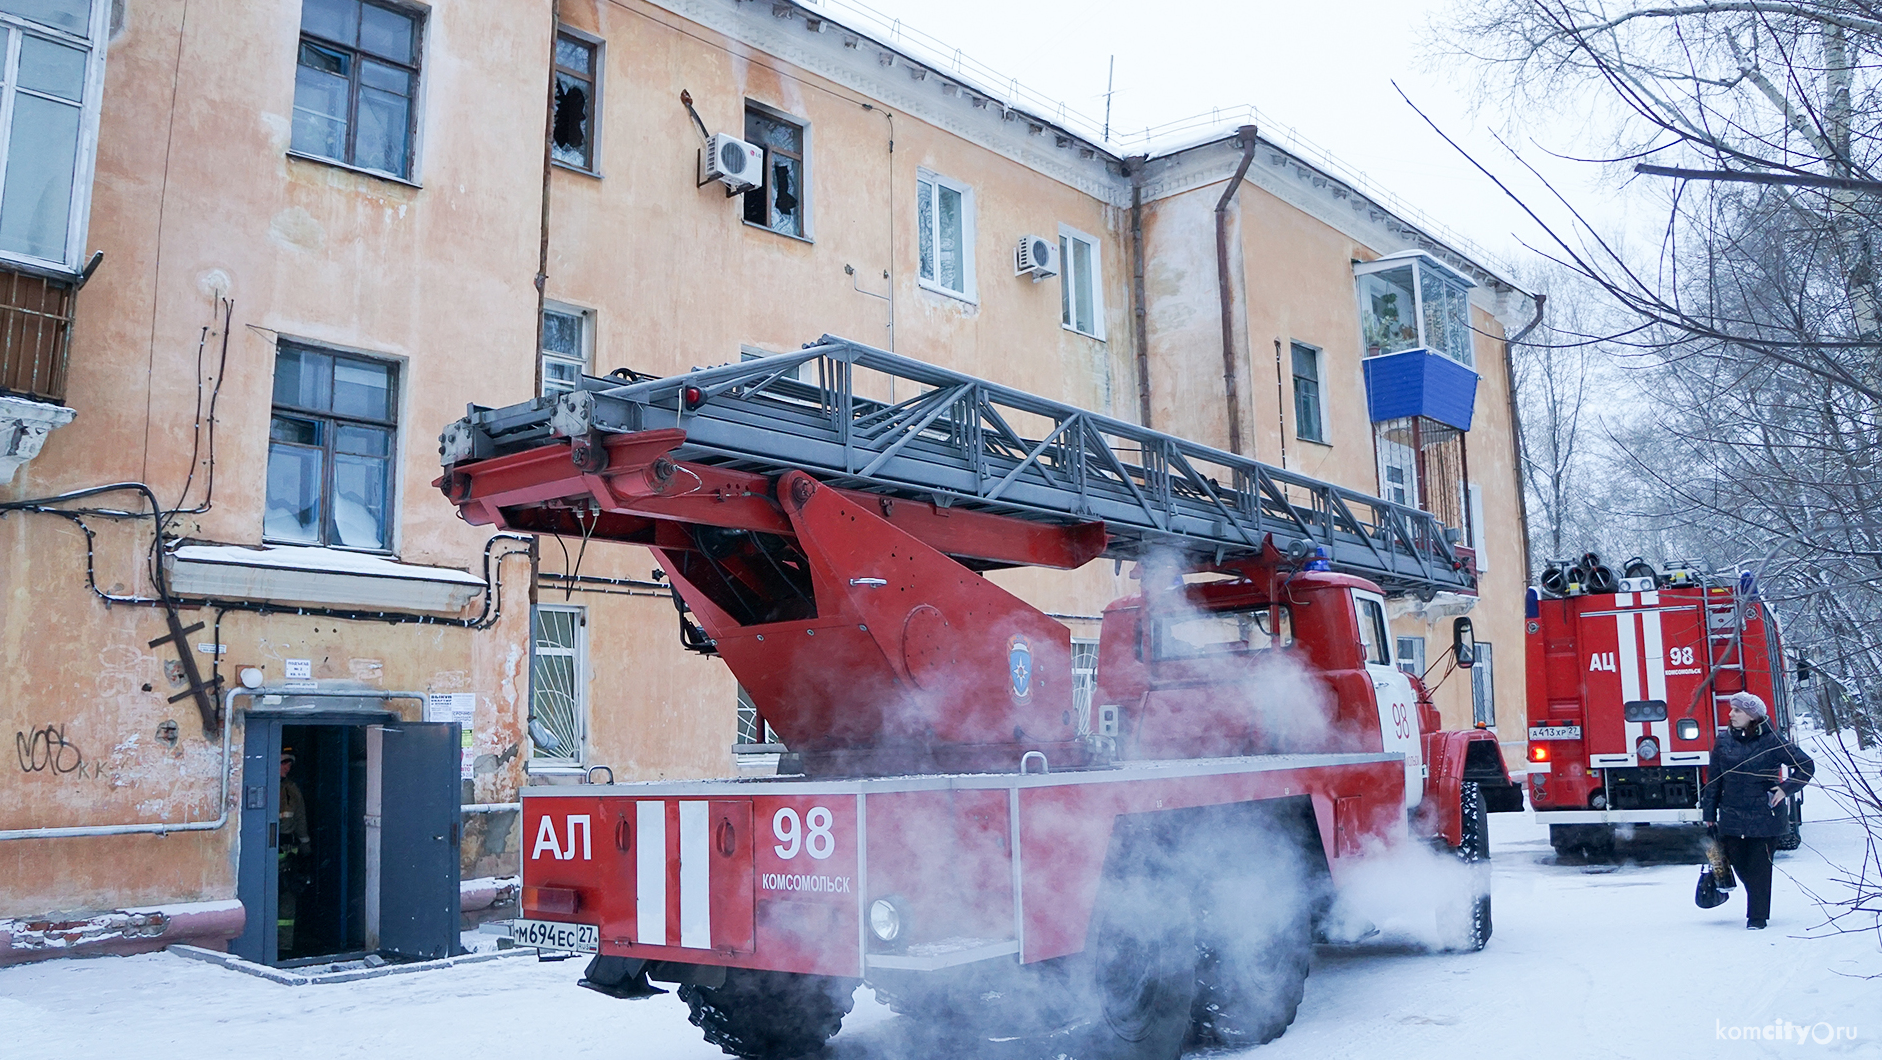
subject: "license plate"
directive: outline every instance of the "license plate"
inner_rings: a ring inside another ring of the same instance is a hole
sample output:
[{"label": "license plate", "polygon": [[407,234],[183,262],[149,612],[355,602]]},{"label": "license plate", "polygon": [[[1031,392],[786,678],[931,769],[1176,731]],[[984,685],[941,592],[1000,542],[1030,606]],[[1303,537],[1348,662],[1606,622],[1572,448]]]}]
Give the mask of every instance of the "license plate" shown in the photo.
[{"label": "license plate", "polygon": [[1573,726],[1532,726],[1529,730],[1529,740],[1578,740],[1582,738],[1582,728],[1578,725]]},{"label": "license plate", "polygon": [[591,953],[598,952],[599,933],[597,925],[520,919],[511,922],[511,936],[517,946]]}]

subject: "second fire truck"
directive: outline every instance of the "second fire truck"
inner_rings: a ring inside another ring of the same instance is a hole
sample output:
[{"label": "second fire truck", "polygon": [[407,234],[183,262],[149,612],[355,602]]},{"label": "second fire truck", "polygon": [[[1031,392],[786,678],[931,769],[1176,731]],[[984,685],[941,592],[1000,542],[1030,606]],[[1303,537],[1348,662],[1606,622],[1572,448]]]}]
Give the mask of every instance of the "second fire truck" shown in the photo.
[{"label": "second fire truck", "polygon": [[[1698,824],[1700,796],[1712,747],[1727,726],[1726,696],[1746,690],[1766,701],[1775,731],[1788,735],[1793,716],[1779,630],[1750,573],[1711,574],[1683,564],[1658,569],[1640,560],[1629,561],[1618,575],[1591,553],[1580,560],[1551,565],[1527,601],[1528,796],[1538,820],[1550,825],[1551,842],[1558,852],[1604,856],[1614,849],[1616,828]],[[1793,799],[1791,831],[1779,844],[1786,850],[1797,847],[1802,796]]]}]

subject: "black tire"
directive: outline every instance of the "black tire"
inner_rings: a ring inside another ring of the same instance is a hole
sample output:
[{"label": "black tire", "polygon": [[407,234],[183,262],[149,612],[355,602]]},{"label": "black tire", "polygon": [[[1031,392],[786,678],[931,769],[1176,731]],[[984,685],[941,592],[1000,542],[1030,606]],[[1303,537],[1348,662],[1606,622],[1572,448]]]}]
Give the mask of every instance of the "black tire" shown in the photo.
[{"label": "black tire", "polygon": [[1490,854],[1487,817],[1479,784],[1465,781],[1460,795],[1461,842],[1452,852],[1465,869],[1459,891],[1439,910],[1439,929],[1445,952],[1478,952],[1485,947],[1493,932],[1490,887]]},{"label": "black tire", "polygon": [[724,983],[716,987],[689,985],[680,987],[678,996],[688,1004],[691,1022],[703,1031],[705,1039],[730,1055],[755,1060],[786,1060],[817,1052],[840,1028],[843,1019],[851,1009],[859,980],[745,969],[728,969]]},{"label": "black tire", "polygon": [[1615,838],[1612,826],[1604,825],[1550,825],[1551,843],[1559,857],[1577,856],[1592,860],[1606,859],[1613,856],[1615,848]]},{"label": "black tire", "polygon": [[1076,1055],[1082,1060],[1178,1060],[1188,1035],[1195,992],[1197,955],[1195,926],[1182,884],[1161,876],[1107,877],[1100,894],[1087,953],[1089,973],[1087,1004],[1093,1011]]},{"label": "black tire", "polygon": [[[1285,898],[1298,892],[1298,883],[1283,882],[1265,887],[1259,879],[1247,878],[1206,888],[1210,893],[1198,916],[1197,994],[1192,1007],[1191,1042],[1197,1046],[1242,1049],[1260,1045],[1279,1037],[1292,1024],[1304,995],[1312,947],[1311,919],[1304,907]],[[1278,908],[1261,904],[1278,897],[1287,903]]]}]

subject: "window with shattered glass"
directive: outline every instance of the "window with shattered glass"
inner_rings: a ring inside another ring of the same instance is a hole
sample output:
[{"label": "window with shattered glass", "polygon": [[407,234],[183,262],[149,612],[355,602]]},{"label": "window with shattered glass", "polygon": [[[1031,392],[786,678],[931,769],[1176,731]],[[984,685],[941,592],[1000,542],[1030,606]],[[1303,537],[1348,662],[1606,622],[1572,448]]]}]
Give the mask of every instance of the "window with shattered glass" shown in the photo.
[{"label": "window with shattered glass", "polygon": [[586,704],[585,609],[579,606],[541,604],[533,609],[529,730],[530,738],[530,768],[582,765],[586,726]]},{"label": "window with shattered glass", "polygon": [[551,155],[554,161],[562,165],[590,172],[597,170],[596,140],[599,94],[600,45],[565,29],[558,33],[555,48]]},{"label": "window with shattered glass", "polygon": [[806,237],[806,134],[804,126],[749,105],[746,111],[745,140],[765,149],[764,181],[761,186],[745,193],[744,212],[746,221],[791,236]]},{"label": "window with shattered glass", "polygon": [[296,153],[326,159],[404,179],[410,176],[423,14],[414,9],[364,0],[302,0],[301,36],[296,72],[291,148]]}]

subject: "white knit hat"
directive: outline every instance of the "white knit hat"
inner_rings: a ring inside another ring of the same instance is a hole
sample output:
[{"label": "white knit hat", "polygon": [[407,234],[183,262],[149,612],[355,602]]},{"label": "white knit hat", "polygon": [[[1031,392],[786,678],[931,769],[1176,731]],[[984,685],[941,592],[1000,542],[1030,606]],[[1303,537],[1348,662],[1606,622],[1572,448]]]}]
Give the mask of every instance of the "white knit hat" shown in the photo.
[{"label": "white knit hat", "polygon": [[1737,709],[1758,718],[1768,718],[1768,709],[1764,701],[1756,695],[1748,692],[1738,692],[1724,698],[1730,708]]}]

